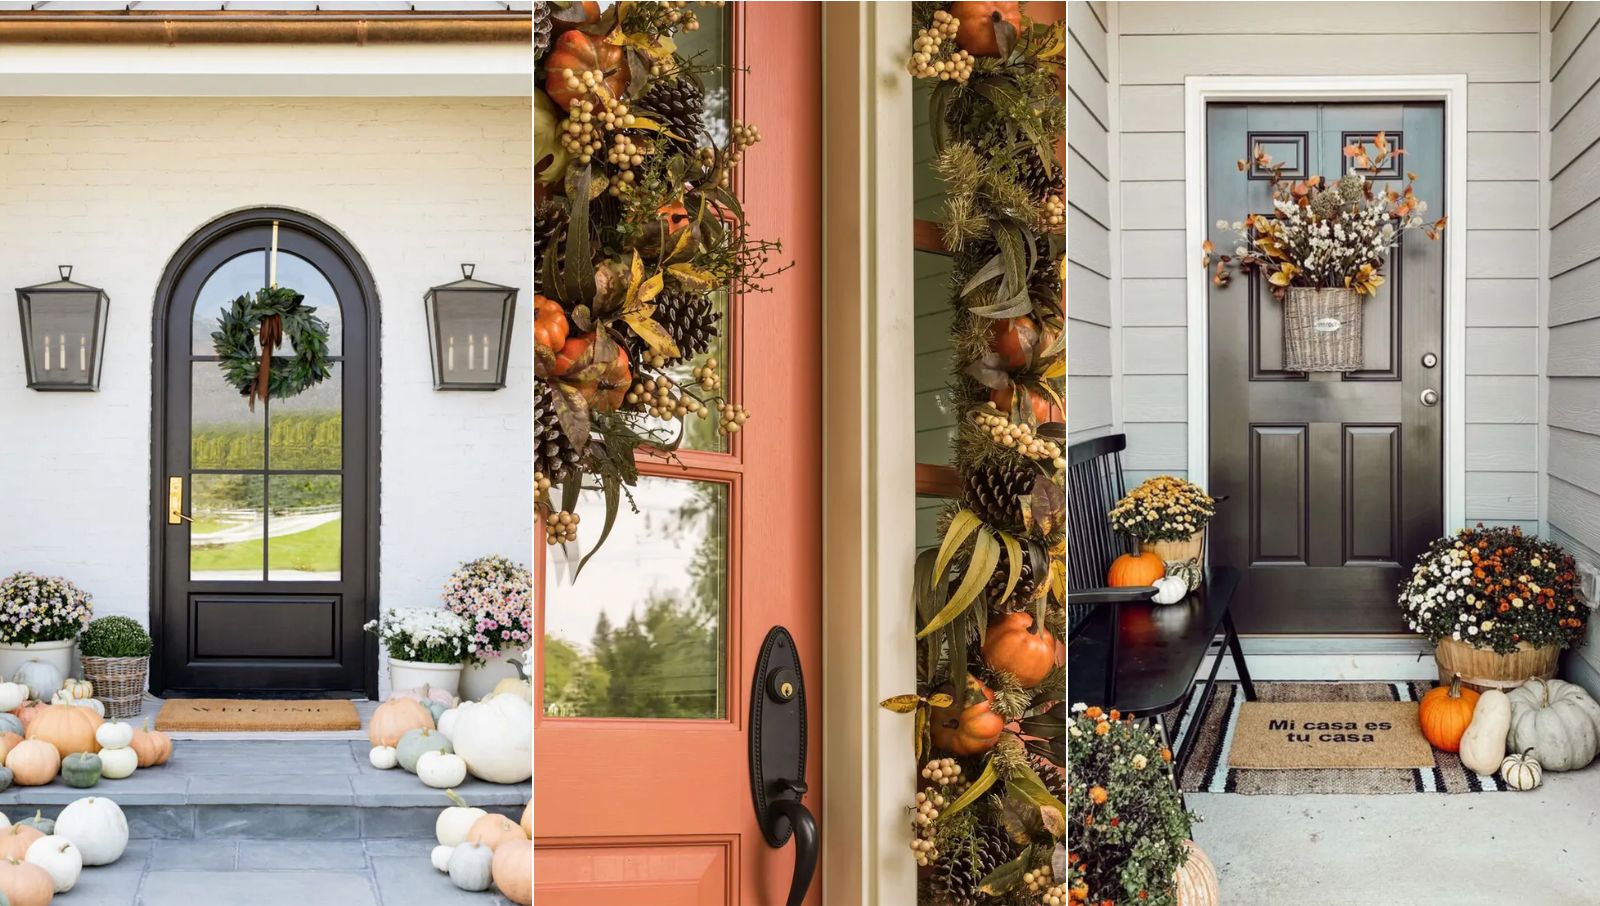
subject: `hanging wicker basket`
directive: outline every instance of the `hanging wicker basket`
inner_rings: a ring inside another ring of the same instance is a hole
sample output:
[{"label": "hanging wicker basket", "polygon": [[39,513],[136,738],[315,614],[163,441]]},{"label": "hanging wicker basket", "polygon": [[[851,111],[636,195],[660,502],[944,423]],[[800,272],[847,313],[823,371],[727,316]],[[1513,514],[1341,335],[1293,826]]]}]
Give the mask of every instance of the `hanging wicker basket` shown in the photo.
[{"label": "hanging wicker basket", "polygon": [[1285,292],[1283,314],[1284,369],[1296,372],[1349,372],[1361,369],[1363,365],[1362,314],[1362,296],[1353,289],[1331,288],[1290,287]]},{"label": "hanging wicker basket", "polygon": [[1490,689],[1510,690],[1533,678],[1550,679],[1555,675],[1561,648],[1554,644],[1536,647],[1522,641],[1515,651],[1505,654],[1478,648],[1445,636],[1436,644],[1436,659],[1441,683],[1448,683],[1453,675],[1459,674],[1464,685],[1481,692]]},{"label": "hanging wicker basket", "polygon": [[84,677],[93,685],[95,697],[105,705],[107,718],[119,719],[137,716],[142,712],[149,657],[99,657],[83,656],[81,660]]}]

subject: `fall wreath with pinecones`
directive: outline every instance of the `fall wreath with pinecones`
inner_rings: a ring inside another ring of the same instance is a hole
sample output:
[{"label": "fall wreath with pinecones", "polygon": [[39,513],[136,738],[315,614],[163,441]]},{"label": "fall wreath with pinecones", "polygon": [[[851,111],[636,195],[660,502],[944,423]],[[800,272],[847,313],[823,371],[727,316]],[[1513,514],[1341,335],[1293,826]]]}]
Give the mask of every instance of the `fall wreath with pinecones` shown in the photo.
[{"label": "fall wreath with pinecones", "polygon": [[[252,412],[256,400],[292,398],[331,376],[327,358],[328,324],[316,315],[315,307],[303,304],[305,296],[284,286],[260,289],[254,296],[245,293],[233,300],[219,318],[218,329],[211,334],[221,370],[227,382],[247,398]],[[273,356],[273,352],[285,338],[294,346],[294,356]]]},{"label": "fall wreath with pinecones", "polygon": [[951,404],[958,417],[950,452],[961,491],[940,516],[942,542],[917,558],[914,581],[918,653],[918,689],[882,703],[892,711],[914,713],[919,779],[909,845],[919,867],[920,902],[942,906],[1066,904],[1065,673],[1056,649],[1065,627],[1064,354],[1065,183],[1055,148],[1064,141],[1065,26],[1030,21],[1019,3],[920,3],[913,4],[912,76],[934,82],[928,93],[937,173],[944,185],[943,242],[951,261]]},{"label": "fall wreath with pinecones", "polygon": [[652,3],[539,2],[535,4],[536,91],[535,370],[535,502],[549,544],[566,547],[580,540],[578,504],[584,490],[599,491],[605,503],[604,524],[577,566],[580,570],[608,536],[622,499],[637,481],[636,450],[671,455],[689,440],[702,446],[741,431],[750,414],[724,391],[723,364],[718,358],[727,310],[785,268],[768,265],[779,244],[749,237],[732,177],[746,150],[761,138],[757,128],[739,121],[708,128],[705,74],[727,75],[727,66],[681,55],[673,35],[700,29],[697,14],[682,2]]}]

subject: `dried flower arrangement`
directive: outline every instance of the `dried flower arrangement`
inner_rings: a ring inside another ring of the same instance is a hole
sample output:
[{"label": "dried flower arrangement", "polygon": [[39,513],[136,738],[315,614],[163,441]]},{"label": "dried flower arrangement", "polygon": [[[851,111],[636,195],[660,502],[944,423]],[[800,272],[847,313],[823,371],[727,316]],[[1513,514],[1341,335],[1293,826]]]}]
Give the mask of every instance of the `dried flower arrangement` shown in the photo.
[{"label": "dried flower arrangement", "polygon": [[908,70],[929,81],[936,172],[944,182],[943,243],[951,258],[952,358],[951,407],[960,415],[951,453],[962,495],[941,514],[942,544],[917,559],[914,582],[918,625],[918,691],[883,702],[888,709],[914,714],[920,784],[909,843],[919,866],[920,901],[932,904],[1038,904],[1053,896],[1064,901],[1065,677],[1055,649],[1065,624],[1064,353],[1065,186],[1055,149],[1064,132],[1065,28],[1026,19],[1019,3],[914,3],[914,36]]},{"label": "dried flower arrangement", "polygon": [[1163,475],[1147,479],[1116,504],[1108,515],[1115,530],[1142,541],[1184,540],[1203,528],[1215,514],[1215,501],[1196,485],[1180,478]]},{"label": "dried flower arrangement", "polygon": [[1515,651],[1521,641],[1536,647],[1553,644],[1565,648],[1583,644],[1591,608],[1579,597],[1575,561],[1560,545],[1524,535],[1519,527],[1486,527],[1479,525],[1436,540],[1417,561],[1410,578],[1401,586],[1398,601],[1410,628],[1425,635],[1432,644],[1446,638],[1504,654]]},{"label": "dried flower arrangement", "polygon": [[535,503],[549,544],[565,546],[579,539],[577,505],[582,489],[599,489],[605,498],[605,524],[578,568],[604,543],[624,495],[637,481],[636,450],[670,457],[683,444],[690,417],[704,420],[725,436],[741,431],[750,414],[723,391],[721,366],[711,353],[724,329],[723,311],[744,293],[766,290],[764,281],[784,269],[768,264],[780,245],[748,237],[733,175],[745,152],[761,138],[756,127],[735,120],[720,146],[705,117],[708,99],[700,75],[725,68],[680,56],[673,35],[699,29],[697,14],[682,1],[657,3],[536,2],[535,9],[536,92]]},{"label": "dried flower arrangement", "polygon": [[1387,256],[1408,230],[1419,230],[1434,241],[1446,226],[1447,218],[1427,221],[1428,203],[1414,195],[1415,173],[1408,172],[1403,189],[1385,188],[1379,192],[1363,170],[1374,173],[1396,163],[1405,150],[1391,146],[1384,132],[1379,131],[1371,153],[1363,142],[1344,147],[1344,156],[1351,159],[1356,168],[1332,183],[1317,175],[1298,182],[1282,179],[1283,162],[1275,162],[1258,146],[1253,159],[1236,162],[1241,172],[1253,167],[1270,172],[1273,195],[1273,214],[1255,214],[1240,222],[1217,221],[1217,229],[1230,229],[1240,237],[1232,254],[1218,254],[1211,239],[1203,243],[1203,267],[1212,273],[1212,282],[1221,288],[1230,282],[1230,265],[1257,270],[1279,296],[1286,287],[1350,288],[1363,295],[1373,295],[1385,280],[1380,272]]}]

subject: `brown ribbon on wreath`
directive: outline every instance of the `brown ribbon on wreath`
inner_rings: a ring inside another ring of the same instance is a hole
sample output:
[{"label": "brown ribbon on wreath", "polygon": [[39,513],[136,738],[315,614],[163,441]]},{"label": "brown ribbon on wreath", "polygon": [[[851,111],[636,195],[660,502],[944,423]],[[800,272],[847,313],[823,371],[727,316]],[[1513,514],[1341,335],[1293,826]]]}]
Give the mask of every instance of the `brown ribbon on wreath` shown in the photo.
[{"label": "brown ribbon on wreath", "polygon": [[279,315],[273,314],[262,317],[259,327],[259,338],[261,349],[261,358],[256,381],[252,384],[248,405],[252,413],[256,399],[266,400],[269,394],[273,352],[281,343],[283,335],[282,323]]}]

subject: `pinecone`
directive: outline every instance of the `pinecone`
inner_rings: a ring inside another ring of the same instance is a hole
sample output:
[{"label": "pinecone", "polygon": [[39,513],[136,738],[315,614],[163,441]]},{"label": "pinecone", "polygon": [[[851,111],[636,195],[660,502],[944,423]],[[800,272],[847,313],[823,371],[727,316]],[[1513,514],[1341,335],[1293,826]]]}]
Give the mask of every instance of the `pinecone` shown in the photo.
[{"label": "pinecone", "polygon": [[680,144],[687,149],[695,149],[699,143],[703,129],[704,89],[692,79],[677,76],[655,80],[646,92],[634,102],[633,108],[646,113],[670,131],[684,140]]},{"label": "pinecone", "polygon": [[967,506],[985,523],[991,527],[1008,530],[1019,528],[1021,524],[1020,499],[1032,493],[1036,473],[1028,466],[1000,462],[978,467],[967,476],[964,495]]},{"label": "pinecone", "polygon": [[1029,764],[1044,783],[1045,787],[1057,798],[1064,799],[1065,795],[1066,779],[1064,770],[1047,759],[1030,750],[1027,755]]},{"label": "pinecone", "polygon": [[1027,188],[1031,196],[1037,199],[1041,199],[1065,180],[1060,164],[1053,164],[1048,173],[1044,162],[1035,150],[1029,150],[1018,168],[1016,175],[1017,182]]},{"label": "pinecone", "polygon": [[[657,297],[654,318],[673,339],[681,355],[666,362],[670,366],[698,356],[707,350],[720,331],[721,320],[710,299],[705,294],[666,290]],[[647,349],[642,341],[630,334],[628,352],[638,362]]]},{"label": "pinecone", "polygon": [[552,481],[558,481],[580,465],[581,453],[568,439],[559,422],[554,406],[554,393],[545,381],[537,380],[535,384],[536,389],[535,412],[535,438],[534,445],[535,471],[539,472]]},{"label": "pinecone", "polygon": [[994,901],[979,890],[982,881],[997,868],[1015,858],[1014,847],[1001,829],[987,824],[980,824],[975,827],[971,843],[954,846],[950,852],[941,853],[926,881],[926,896],[918,898],[931,906],[983,906]]},{"label": "pinecone", "polygon": [[542,0],[537,0],[534,4],[534,28],[535,58],[542,57],[550,47],[553,28],[550,5]]},{"label": "pinecone", "polygon": [[[1036,589],[1037,584],[1033,573],[1032,560],[1024,547],[1020,575],[1009,600],[1014,603],[1012,609],[1023,609],[1031,598]],[[996,604],[1004,604],[1001,598],[1009,578],[1010,563],[1002,561],[988,581],[986,588],[986,594],[989,600]]]},{"label": "pinecone", "polygon": [[536,293],[541,292],[541,273],[546,249],[553,246],[557,249],[558,260],[563,256],[568,222],[568,211],[564,206],[553,201],[547,200],[536,209],[534,280],[534,289]]}]

